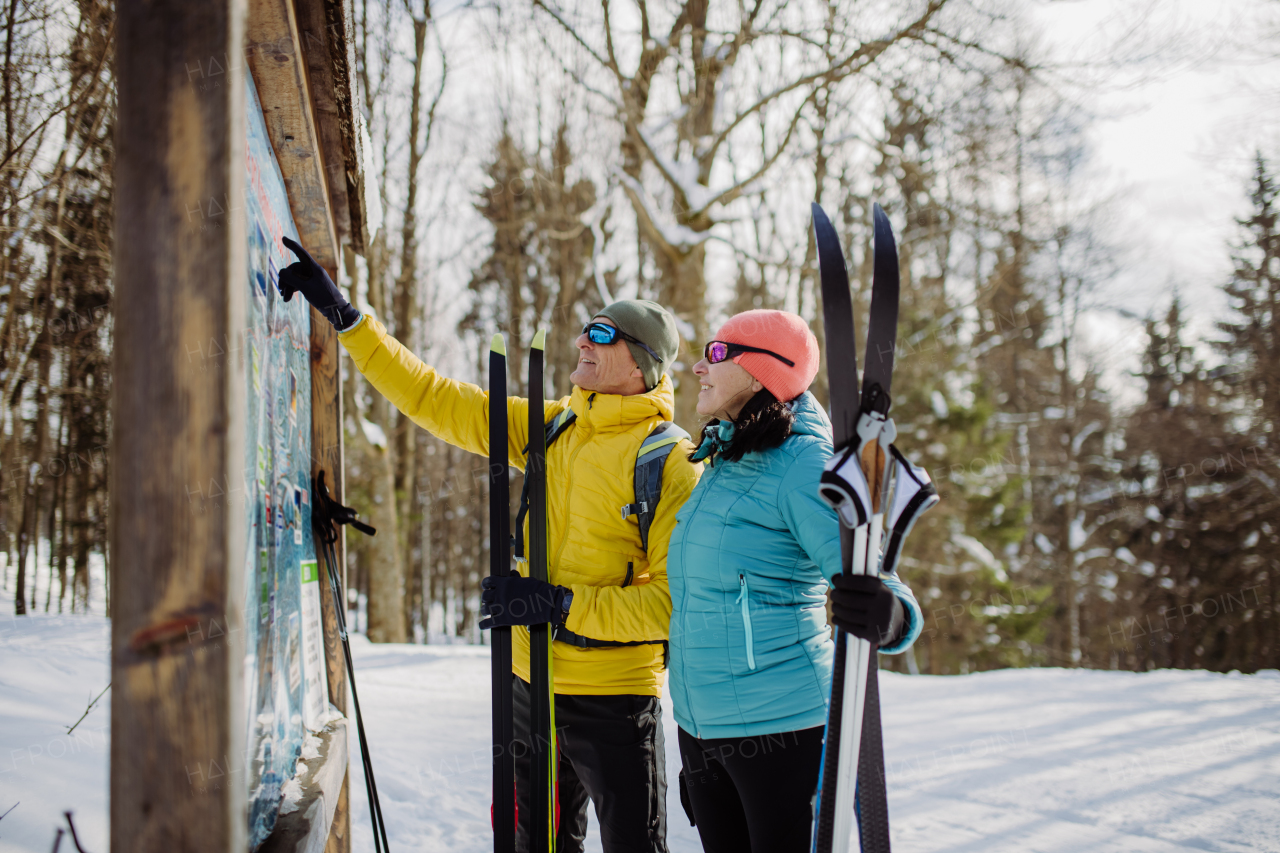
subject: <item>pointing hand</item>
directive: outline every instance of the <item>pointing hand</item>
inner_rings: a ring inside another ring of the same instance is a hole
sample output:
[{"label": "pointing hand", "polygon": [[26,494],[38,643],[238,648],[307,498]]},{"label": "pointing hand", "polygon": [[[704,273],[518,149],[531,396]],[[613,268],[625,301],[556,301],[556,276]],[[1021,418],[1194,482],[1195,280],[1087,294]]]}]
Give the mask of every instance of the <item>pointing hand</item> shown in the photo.
[{"label": "pointing hand", "polygon": [[298,292],[340,331],[350,328],[359,320],[361,315],[345,298],[327,273],[302,246],[286,236],[282,243],[300,259],[279,272],[278,286],[281,296],[287,303]]}]

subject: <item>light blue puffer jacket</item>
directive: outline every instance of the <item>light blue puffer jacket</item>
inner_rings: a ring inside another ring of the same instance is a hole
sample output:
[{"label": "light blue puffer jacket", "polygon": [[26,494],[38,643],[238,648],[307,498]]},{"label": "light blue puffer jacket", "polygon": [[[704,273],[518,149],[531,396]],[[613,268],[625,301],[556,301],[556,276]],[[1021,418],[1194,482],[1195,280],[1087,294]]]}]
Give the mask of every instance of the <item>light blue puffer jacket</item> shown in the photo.
[{"label": "light blue puffer jacket", "polygon": [[[818,482],[832,451],[831,423],[814,398],[807,392],[795,401],[793,433],[781,446],[728,463],[716,455],[679,513],[669,549],[668,574],[673,607],[670,628],[670,685],[676,720],[683,729],[699,738],[747,737],[809,728],[825,724],[834,651],[824,609],[829,579],[842,570],[836,512],[818,496]],[[922,613],[909,588],[894,575],[881,576],[903,603],[908,625],[900,643],[880,650],[887,654],[903,652],[915,641],[922,628]],[[733,425],[720,424],[718,442],[723,447],[732,441]]]}]

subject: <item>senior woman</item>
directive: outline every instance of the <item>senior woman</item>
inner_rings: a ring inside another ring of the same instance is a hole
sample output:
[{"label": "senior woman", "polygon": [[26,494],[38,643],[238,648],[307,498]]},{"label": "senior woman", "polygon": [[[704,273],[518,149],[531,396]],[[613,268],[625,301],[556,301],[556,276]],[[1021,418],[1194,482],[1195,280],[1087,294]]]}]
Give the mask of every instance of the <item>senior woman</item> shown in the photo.
[{"label": "senior woman", "polygon": [[[708,853],[808,853],[834,652],[824,606],[829,582],[842,572],[837,515],[818,495],[819,480],[832,451],[831,423],[808,389],[819,367],[818,344],[801,317],[784,311],[754,310],[734,316],[718,332],[693,370],[699,379],[698,413],[711,417],[691,458],[707,462],[702,478],[679,513],[670,545],[668,568],[672,604],[670,685],[682,759],[681,799]],[[922,614],[909,588],[893,575],[839,578],[832,598],[835,621],[848,632],[879,643],[882,654],[905,651],[920,633]]]}]

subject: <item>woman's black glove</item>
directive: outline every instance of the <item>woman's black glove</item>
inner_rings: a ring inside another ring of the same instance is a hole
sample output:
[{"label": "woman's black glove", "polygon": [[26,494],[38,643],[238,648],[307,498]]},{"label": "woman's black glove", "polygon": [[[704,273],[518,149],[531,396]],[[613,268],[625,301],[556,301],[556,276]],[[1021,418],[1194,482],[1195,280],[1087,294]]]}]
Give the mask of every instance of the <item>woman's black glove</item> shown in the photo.
[{"label": "woman's black glove", "polygon": [[875,575],[841,575],[833,578],[832,603],[832,621],[843,631],[882,647],[890,645],[899,640],[905,621],[904,607],[895,594]]},{"label": "woman's black glove", "polygon": [[562,622],[564,617],[564,599],[571,590],[539,580],[512,575],[505,577],[486,576],[482,582],[481,605],[481,615],[485,617],[478,626],[483,630],[498,627]]},{"label": "woman's black glove", "polygon": [[339,330],[344,330],[355,324],[361,315],[345,298],[327,273],[302,246],[286,236],[282,243],[300,259],[279,272],[278,289],[285,302],[289,302],[295,292],[301,292],[305,299]]}]

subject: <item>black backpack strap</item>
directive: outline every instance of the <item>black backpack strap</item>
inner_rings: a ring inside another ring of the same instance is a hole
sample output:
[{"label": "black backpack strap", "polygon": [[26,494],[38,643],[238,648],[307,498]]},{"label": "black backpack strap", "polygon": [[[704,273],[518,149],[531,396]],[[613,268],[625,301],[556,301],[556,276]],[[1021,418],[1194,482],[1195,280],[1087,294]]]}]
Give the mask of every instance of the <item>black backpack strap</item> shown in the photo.
[{"label": "black backpack strap", "polygon": [[661,644],[663,648],[663,670],[667,669],[669,665],[669,641],[665,640],[653,641],[604,641],[583,636],[570,631],[561,624],[554,627],[553,637],[555,641],[562,642],[581,648],[611,648]]},{"label": "black backpack strap", "polygon": [[668,457],[681,440],[690,438],[687,432],[668,420],[658,425],[642,443],[637,455],[634,472],[635,502],[621,507],[622,518],[637,515],[642,546],[647,554],[649,530],[661,496],[663,471]]},{"label": "black backpack strap", "polygon": [[[524,520],[529,510],[529,478],[525,477],[522,489],[516,522],[512,538],[515,559],[519,562],[526,562],[523,547],[523,530]],[[558,414],[547,424],[546,443],[548,447],[576,420],[576,415],[571,408],[566,408]],[[523,451],[527,458],[529,447],[526,443]]]}]

